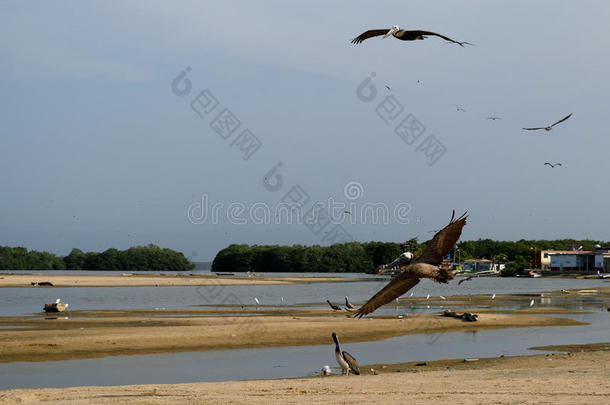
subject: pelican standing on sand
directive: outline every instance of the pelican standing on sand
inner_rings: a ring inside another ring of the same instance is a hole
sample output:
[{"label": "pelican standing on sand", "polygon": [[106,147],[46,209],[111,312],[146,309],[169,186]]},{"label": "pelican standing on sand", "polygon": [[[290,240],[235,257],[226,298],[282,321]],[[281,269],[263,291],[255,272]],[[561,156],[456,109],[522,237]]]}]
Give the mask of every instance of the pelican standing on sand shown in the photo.
[{"label": "pelican standing on sand", "polygon": [[425,250],[421,256],[407,266],[401,268],[400,274],[391,281],[356,312],[355,316],[360,317],[373,312],[378,308],[390,302],[396,298],[402,295],[418,284],[421,278],[429,278],[436,282],[447,283],[454,278],[453,272],[441,266],[443,260],[452,249],[459,238],[466,223],[467,215],[466,213],[454,220],[455,213],[454,211],[448,225],[440,231],[434,235],[433,239],[429,242]]},{"label": "pelican standing on sand", "polygon": [[342,351],[341,352],[337,335],[333,331],[332,336],[335,343],[335,353],[336,359],[342,370],[344,375],[348,376],[351,370],[355,375],[360,375],[359,367],[355,358],[345,351]]},{"label": "pelican standing on sand", "polygon": [[333,310],[338,311],[342,309],[338,306],[332,303],[328,300],[326,301]]},{"label": "pelican standing on sand", "polygon": [[361,34],[352,40],[351,43],[358,44],[369,38],[383,35],[382,39],[386,39],[387,37],[392,36],[400,40],[407,41],[422,40],[430,36],[437,36],[449,42],[457,44],[463,47],[464,44],[473,45],[473,44],[466,42],[460,42],[440,34],[434,32],[421,30],[404,30],[399,27],[399,25],[395,25],[388,29],[375,29],[366,31]]},{"label": "pelican standing on sand", "polygon": [[345,296],[345,303],[346,309],[351,310],[355,309],[355,308],[349,301],[347,296]]}]

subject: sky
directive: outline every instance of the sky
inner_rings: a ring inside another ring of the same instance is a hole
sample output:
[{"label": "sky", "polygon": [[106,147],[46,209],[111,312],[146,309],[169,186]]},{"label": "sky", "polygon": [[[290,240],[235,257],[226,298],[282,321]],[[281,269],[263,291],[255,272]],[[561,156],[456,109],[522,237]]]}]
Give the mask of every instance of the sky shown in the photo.
[{"label": "sky", "polygon": [[[452,211],[470,213],[461,240],[488,238],[501,240],[575,238],[608,239],[610,141],[605,126],[610,110],[610,56],[608,46],[610,3],[602,1],[292,1],[171,2],[151,1],[48,2],[0,1],[0,191],[0,244],[67,254],[74,247],[91,252],[151,243],[181,251],[194,261],[207,261],[230,243],[326,245],[347,240],[403,241],[415,236],[424,241],[448,222]],[[374,37],[356,46],[349,41],[367,29],[388,28],[395,24],[405,29],[425,29],[476,45],[461,47],[436,37],[410,42]],[[522,127],[549,125],[570,113],[574,116],[551,131],[523,131]],[[552,169],[544,162],[563,163]]]}]

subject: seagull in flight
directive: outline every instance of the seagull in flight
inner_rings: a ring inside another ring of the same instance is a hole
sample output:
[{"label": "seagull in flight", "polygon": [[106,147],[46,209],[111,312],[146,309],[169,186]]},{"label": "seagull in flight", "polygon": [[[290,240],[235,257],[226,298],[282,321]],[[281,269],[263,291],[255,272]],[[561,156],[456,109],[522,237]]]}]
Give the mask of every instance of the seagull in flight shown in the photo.
[{"label": "seagull in flight", "polygon": [[503,119],[500,117],[495,116],[494,116],[487,117],[487,120],[491,120],[493,121]]},{"label": "seagull in flight", "polygon": [[522,129],[527,130],[541,130],[543,129],[547,131],[551,131],[554,126],[565,121],[571,117],[572,115],[572,113],[570,113],[570,114],[560,120],[556,122],[551,125],[544,127],[527,127]]},{"label": "seagull in flight", "polygon": [[551,162],[547,162],[543,164],[552,167],[550,168],[554,168],[556,166],[562,166],[562,164],[558,162],[554,164],[550,163]]}]

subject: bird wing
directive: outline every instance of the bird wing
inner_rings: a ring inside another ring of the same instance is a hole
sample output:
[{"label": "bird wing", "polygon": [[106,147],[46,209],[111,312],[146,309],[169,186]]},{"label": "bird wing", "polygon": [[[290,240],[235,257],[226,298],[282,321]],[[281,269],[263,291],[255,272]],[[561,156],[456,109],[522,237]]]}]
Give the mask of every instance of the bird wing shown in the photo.
[{"label": "bird wing", "polygon": [[555,163],[555,166],[562,166],[562,164],[560,163]]},{"label": "bird wing", "polygon": [[545,129],[545,127],[535,127],[531,128],[521,128],[524,130],[538,130]]},{"label": "bird wing", "polygon": [[544,165],[548,165],[552,167],[553,167],[553,164],[552,164],[548,162],[547,162],[545,163],[544,164]]},{"label": "bird wing", "polygon": [[409,30],[408,33],[415,37],[424,36],[426,35],[431,36],[436,36],[441,38],[449,42],[455,43],[463,47],[464,45],[465,44],[470,45],[474,45],[468,42],[460,42],[452,39],[448,37],[434,32],[422,30]]},{"label": "bird wing", "polygon": [[378,308],[386,304],[399,297],[415,286],[420,281],[418,277],[406,270],[402,272],[390,282],[381,290],[366,302],[363,306],[359,308],[354,316],[359,318],[374,311]]},{"label": "bird wing", "polygon": [[343,351],[342,354],[345,360],[354,374],[358,375],[360,374],[359,367],[355,358],[345,351]]},{"label": "bird wing", "polygon": [[469,280],[467,279],[462,279],[458,282],[458,286],[459,285],[465,281]]},{"label": "bird wing", "polygon": [[551,125],[551,127],[552,127],[568,119],[572,116],[572,113],[570,113],[570,114],[558,121]]},{"label": "bird wing", "polygon": [[384,35],[390,31],[390,29],[376,29],[372,30],[369,30],[364,32],[352,40],[351,43],[358,44],[369,38]]},{"label": "bird wing", "polygon": [[422,254],[415,262],[418,263],[426,263],[438,266],[452,249],[459,238],[463,228],[466,223],[467,213],[462,214],[460,217],[454,220],[454,216],[455,212],[453,212],[451,219],[448,225],[434,235],[434,236]]}]

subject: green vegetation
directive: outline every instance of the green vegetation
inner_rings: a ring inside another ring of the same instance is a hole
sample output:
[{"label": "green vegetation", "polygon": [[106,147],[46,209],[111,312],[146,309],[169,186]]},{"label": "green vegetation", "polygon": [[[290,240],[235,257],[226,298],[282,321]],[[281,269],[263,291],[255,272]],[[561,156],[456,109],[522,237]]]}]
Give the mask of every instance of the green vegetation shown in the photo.
[{"label": "green vegetation", "polygon": [[6,270],[120,270],[135,271],[139,270],[150,271],[177,271],[194,269],[194,265],[187,260],[182,253],[169,249],[162,249],[150,243],[148,246],[133,247],[122,251],[112,248],[102,252],[84,252],[79,249],[73,249],[68,256],[60,257],[47,252],[30,251],[21,247],[0,247],[0,269]]},{"label": "green vegetation", "polygon": [[372,272],[379,265],[390,262],[399,255],[402,251],[398,244],[389,242],[371,242],[365,243],[352,242],[343,244],[337,244],[325,247],[317,245],[307,247],[301,245],[285,246],[231,245],[219,252],[212,263],[212,272],[241,272],[246,271],[289,272]]},{"label": "green vegetation", "polygon": [[[290,246],[272,245],[268,246],[232,244],[218,253],[212,264],[212,272],[243,272],[248,271],[273,272],[374,272],[379,265],[390,262],[403,252],[399,244],[390,242],[351,242],[324,247],[319,245],[309,246],[296,245]],[[494,241],[490,239],[481,239],[474,241],[458,242],[455,252],[459,260],[487,258],[497,262],[506,263],[506,267],[502,274],[506,276],[514,275],[525,268],[532,267],[535,250],[570,250],[582,246],[584,250],[593,250],[596,243],[606,247],[610,243],[601,241],[565,239],[559,240],[540,240]],[[428,242],[420,243],[413,239],[407,249],[419,256]]]}]

